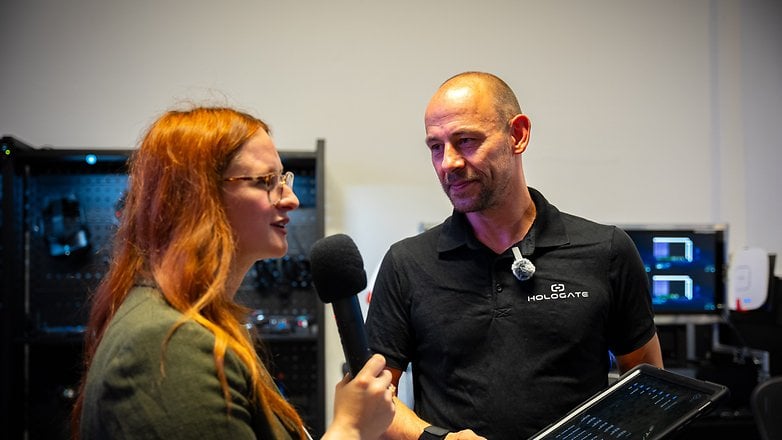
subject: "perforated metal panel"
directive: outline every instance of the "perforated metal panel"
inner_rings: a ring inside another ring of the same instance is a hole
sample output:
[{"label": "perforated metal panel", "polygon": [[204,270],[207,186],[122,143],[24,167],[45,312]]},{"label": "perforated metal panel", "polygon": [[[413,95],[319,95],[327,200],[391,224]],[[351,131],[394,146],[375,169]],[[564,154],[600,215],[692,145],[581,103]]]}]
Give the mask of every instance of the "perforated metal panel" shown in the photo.
[{"label": "perforated metal panel", "polygon": [[31,170],[27,180],[27,205],[29,276],[29,316],[34,329],[44,334],[62,333],[62,334],[83,332],[88,312],[87,298],[108,269],[109,248],[117,225],[116,209],[128,182],[125,174],[93,173],[85,172],[84,166],[71,170],[63,169]]}]

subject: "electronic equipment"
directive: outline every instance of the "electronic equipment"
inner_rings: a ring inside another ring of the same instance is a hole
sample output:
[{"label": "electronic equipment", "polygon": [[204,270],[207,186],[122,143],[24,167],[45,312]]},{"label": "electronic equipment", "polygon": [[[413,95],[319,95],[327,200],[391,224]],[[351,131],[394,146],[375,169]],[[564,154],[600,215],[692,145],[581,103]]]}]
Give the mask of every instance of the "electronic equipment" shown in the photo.
[{"label": "electronic equipment", "polygon": [[727,226],[719,224],[700,225],[632,225],[622,226],[636,245],[649,277],[653,308],[656,315],[665,314],[707,314],[718,315],[724,307],[725,300],[726,242]]},{"label": "electronic equipment", "polygon": [[680,429],[692,420],[713,410],[729,393],[727,387],[707,381],[695,379],[645,364],[641,364],[632,369],[603,391],[598,393],[574,409],[561,419],[545,428],[531,438],[535,440],[556,439],[661,439]]},{"label": "electronic equipment", "polygon": [[741,311],[756,310],[767,304],[769,293],[769,287],[773,274],[773,264],[775,260],[774,256],[770,256],[767,251],[759,248],[748,248],[739,251],[732,255],[728,275],[728,306],[730,310]]}]

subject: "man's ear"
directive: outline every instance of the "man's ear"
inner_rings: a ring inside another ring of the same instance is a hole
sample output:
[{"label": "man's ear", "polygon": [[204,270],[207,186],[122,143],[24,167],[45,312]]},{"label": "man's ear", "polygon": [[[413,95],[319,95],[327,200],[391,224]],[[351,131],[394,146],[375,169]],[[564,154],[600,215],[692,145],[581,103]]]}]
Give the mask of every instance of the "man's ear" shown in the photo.
[{"label": "man's ear", "polygon": [[513,152],[516,154],[520,154],[525,151],[529,141],[530,136],[531,122],[527,116],[523,114],[519,114],[510,120],[510,124],[511,134],[513,138],[514,142]]}]

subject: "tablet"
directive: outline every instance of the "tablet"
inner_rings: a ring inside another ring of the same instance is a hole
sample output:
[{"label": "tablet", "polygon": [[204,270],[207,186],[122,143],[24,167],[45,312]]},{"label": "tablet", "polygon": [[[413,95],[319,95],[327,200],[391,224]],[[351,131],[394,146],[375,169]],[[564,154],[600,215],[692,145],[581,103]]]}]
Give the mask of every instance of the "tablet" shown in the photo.
[{"label": "tablet", "polygon": [[679,429],[695,418],[711,411],[729,392],[726,386],[691,378],[646,364],[642,364],[628,371],[606,389],[598,393],[574,409],[565,416],[534,435],[531,439],[536,440],[642,439],[646,440],[661,439]]}]

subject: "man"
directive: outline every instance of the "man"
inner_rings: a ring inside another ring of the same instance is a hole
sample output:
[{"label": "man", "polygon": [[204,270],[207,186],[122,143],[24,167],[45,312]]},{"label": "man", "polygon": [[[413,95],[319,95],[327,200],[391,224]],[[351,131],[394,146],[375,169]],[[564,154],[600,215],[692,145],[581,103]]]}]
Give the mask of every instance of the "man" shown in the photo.
[{"label": "man", "polygon": [[435,171],[455,211],[443,224],[393,245],[384,259],[374,287],[366,325],[372,350],[385,355],[396,385],[401,372],[412,362],[415,413],[400,404],[386,437],[408,439],[519,439],[529,437],[605,386],[612,353],[622,372],[642,362],[662,367],[662,359],[653,319],[646,273],[633,243],[623,231],[560,212],[538,192],[527,186],[521,160],[529,142],[531,122],[522,112],[513,91],[500,79],[488,73],[466,72],[447,80],[430,100],[425,113],[426,139]]}]

